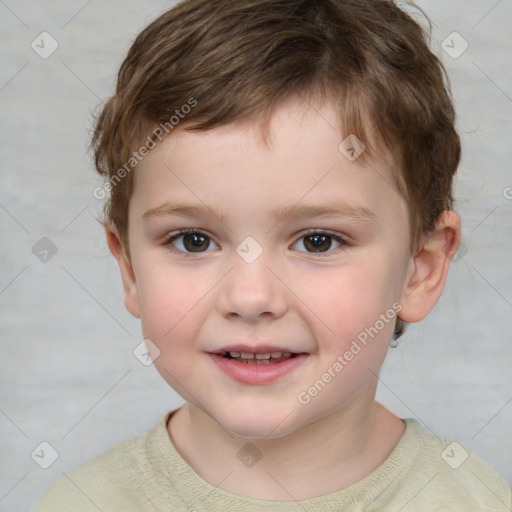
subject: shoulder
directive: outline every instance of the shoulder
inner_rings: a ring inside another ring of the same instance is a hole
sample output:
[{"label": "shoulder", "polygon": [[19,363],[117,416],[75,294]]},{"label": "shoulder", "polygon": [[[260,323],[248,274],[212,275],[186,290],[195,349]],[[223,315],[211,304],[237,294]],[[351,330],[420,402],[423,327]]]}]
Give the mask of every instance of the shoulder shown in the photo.
[{"label": "shoulder", "polygon": [[146,447],[150,432],[130,439],[116,445],[107,451],[69,471],[64,473],[50,485],[37,502],[32,512],[61,512],[72,510],[76,512],[96,512],[100,510],[131,512],[150,509],[150,499],[146,494],[140,475],[150,475],[152,462],[148,457]]},{"label": "shoulder", "polygon": [[411,495],[411,504],[416,502],[418,510],[420,506],[442,505],[444,510],[461,510],[463,506],[472,511],[494,511],[511,512],[511,491],[505,479],[483,459],[464,445],[426,431],[420,425],[416,420],[407,419],[406,422],[409,433],[403,447],[404,451],[414,454],[410,464],[408,474],[403,477]]}]

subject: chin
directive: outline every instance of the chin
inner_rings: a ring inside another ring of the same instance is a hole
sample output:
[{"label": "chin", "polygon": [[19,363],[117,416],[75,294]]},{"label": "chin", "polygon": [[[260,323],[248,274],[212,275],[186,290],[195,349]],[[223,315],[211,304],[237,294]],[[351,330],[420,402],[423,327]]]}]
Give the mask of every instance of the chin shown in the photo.
[{"label": "chin", "polygon": [[217,415],[212,415],[212,418],[225,430],[235,436],[246,439],[263,440],[276,439],[284,437],[291,434],[299,428],[294,414],[284,413],[282,409],[276,411],[260,410],[253,408],[250,410],[234,408],[228,412]]}]

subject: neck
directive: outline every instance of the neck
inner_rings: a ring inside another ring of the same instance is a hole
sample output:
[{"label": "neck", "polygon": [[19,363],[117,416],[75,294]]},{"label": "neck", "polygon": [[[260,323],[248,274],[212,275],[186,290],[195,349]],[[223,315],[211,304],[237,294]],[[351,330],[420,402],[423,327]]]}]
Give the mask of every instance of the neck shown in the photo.
[{"label": "neck", "polygon": [[174,414],[168,426],[169,434],[177,450],[192,468],[207,482],[229,492],[257,499],[287,501],[307,499],[332,493],[344,489],[362,479],[382,464],[402,436],[405,428],[404,423],[381,405],[372,400],[370,404],[353,403],[283,438],[258,440],[241,438],[226,431],[210,417],[195,406],[187,404]]}]

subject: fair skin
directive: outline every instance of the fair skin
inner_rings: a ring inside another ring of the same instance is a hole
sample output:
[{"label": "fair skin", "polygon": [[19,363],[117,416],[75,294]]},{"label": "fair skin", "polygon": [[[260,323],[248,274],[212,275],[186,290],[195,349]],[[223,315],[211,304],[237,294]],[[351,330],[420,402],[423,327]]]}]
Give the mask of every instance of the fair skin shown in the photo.
[{"label": "fair skin", "polygon": [[[161,351],[154,363],[161,375],[188,402],[170,420],[167,431],[180,454],[204,480],[229,492],[260,499],[288,501],[306,499],[339,491],[364,478],[384,461],[404,433],[404,423],[375,400],[377,378],[388,349],[395,321],[385,322],[379,331],[308,404],[298,401],[298,395],[311,387],[350,347],[353,340],[399,302],[401,319],[416,323],[430,312],[442,292],[451,259],[460,241],[460,219],[454,212],[445,212],[420,251],[409,254],[409,229],[406,201],[391,187],[391,172],[381,160],[351,162],[337,149],[343,138],[333,106],[328,102],[310,108],[297,98],[290,98],[276,109],[271,122],[271,143],[267,147],[259,136],[257,123],[238,123],[203,132],[177,131],[153,150],[137,168],[129,212],[129,253],[123,249],[114,227],[107,226],[107,243],[120,264],[128,311],[140,318],[144,335]],[[297,367],[269,383],[244,383],[223,372],[213,360],[215,351],[240,342],[252,347],[272,344],[302,355]],[[347,211],[328,216],[300,209],[345,205],[371,210],[370,219]],[[249,264],[235,250],[250,235],[264,251]],[[261,460],[247,468],[236,455],[249,441],[261,452]],[[176,204],[205,208],[203,212],[171,211]],[[193,228],[201,231],[196,237],[179,235],[179,231]],[[273,210],[291,213],[283,219],[275,218]]]}]

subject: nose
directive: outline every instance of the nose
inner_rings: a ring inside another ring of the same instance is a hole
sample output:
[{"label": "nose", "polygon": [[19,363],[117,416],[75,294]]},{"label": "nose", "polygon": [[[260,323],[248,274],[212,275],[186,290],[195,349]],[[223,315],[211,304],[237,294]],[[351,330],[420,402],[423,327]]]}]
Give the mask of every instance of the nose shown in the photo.
[{"label": "nose", "polygon": [[286,287],[275,268],[270,267],[271,262],[262,255],[254,262],[248,263],[236,254],[233,257],[233,267],[220,284],[217,300],[217,306],[222,315],[227,318],[240,318],[247,322],[254,323],[265,318],[274,319],[282,317],[288,308],[288,302],[289,298]]}]

